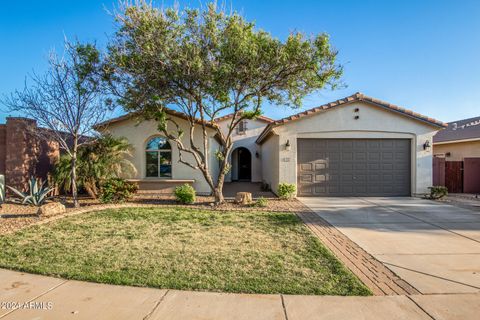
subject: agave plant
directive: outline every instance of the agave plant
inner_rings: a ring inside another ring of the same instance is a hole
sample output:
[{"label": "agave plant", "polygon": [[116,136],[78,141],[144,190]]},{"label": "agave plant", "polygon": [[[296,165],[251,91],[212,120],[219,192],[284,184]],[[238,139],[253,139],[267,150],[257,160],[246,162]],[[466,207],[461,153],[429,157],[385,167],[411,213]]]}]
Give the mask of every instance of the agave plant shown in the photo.
[{"label": "agave plant", "polygon": [[8,186],[7,187],[22,199],[22,204],[27,204],[36,206],[40,206],[48,199],[48,195],[54,188],[49,188],[45,186],[45,182],[42,183],[37,179],[32,176],[29,181],[28,186],[29,184],[29,192],[27,193],[22,192],[12,187]]}]

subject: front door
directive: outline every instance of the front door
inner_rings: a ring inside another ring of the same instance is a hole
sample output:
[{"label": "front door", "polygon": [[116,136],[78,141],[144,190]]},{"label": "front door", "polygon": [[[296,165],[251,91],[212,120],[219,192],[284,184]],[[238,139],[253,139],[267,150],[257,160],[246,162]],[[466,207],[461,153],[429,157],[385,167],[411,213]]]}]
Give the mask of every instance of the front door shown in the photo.
[{"label": "front door", "polygon": [[240,148],[237,150],[238,154],[238,180],[243,181],[250,181],[251,179],[251,154],[249,150],[245,148]]}]

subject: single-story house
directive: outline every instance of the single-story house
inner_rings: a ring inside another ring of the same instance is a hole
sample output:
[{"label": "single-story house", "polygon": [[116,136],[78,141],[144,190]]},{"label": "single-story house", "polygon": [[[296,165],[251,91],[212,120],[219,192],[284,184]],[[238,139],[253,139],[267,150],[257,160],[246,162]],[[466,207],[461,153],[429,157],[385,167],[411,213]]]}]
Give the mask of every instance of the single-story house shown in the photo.
[{"label": "single-story house", "polygon": [[450,192],[455,193],[480,193],[480,117],[475,117],[451,122],[447,124],[448,126],[445,130],[439,131],[433,138],[434,170],[433,179],[435,185],[447,186]]},{"label": "single-story house", "polygon": [[[383,101],[372,98],[360,93],[275,121],[264,116],[243,122],[234,134],[234,147],[230,156],[232,168],[227,181],[261,181],[269,185],[275,193],[280,182],[296,184],[298,196],[407,196],[426,193],[432,184],[432,138],[438,130],[443,129],[445,125],[441,122]],[[206,193],[210,191],[201,173],[179,162],[177,147],[159,134],[155,121],[140,120],[135,113],[110,120],[97,126],[97,130],[128,138],[134,149],[132,159],[138,173],[130,179],[138,182],[141,190],[149,190],[170,192],[174,186],[183,183],[191,183],[198,193]],[[210,170],[219,170],[213,153],[218,147],[213,128],[209,132]],[[185,129],[187,125],[184,114],[171,110],[170,114]],[[215,120],[225,131],[231,114]],[[200,130],[196,140],[201,141]]]}]

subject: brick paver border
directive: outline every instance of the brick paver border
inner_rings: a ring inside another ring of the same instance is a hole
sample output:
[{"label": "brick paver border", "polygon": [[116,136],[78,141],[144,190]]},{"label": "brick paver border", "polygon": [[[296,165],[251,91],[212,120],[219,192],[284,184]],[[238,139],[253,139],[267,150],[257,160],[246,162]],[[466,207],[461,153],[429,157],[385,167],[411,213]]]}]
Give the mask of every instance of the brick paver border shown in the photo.
[{"label": "brick paver border", "polygon": [[389,295],[398,295],[421,294],[418,290],[402,279],[384,265],[329,223],[307,207],[303,210],[296,213],[311,231],[333,252],[335,256],[343,262],[366,286],[370,288],[374,295],[382,296]]}]

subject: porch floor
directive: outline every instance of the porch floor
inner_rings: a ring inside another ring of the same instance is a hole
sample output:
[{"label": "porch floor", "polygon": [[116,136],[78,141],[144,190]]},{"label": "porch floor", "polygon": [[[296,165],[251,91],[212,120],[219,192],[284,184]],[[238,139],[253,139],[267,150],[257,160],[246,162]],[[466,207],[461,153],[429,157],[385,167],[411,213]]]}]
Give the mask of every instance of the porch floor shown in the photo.
[{"label": "porch floor", "polygon": [[224,184],[223,194],[227,198],[234,198],[237,192],[251,192],[253,198],[263,197],[268,198],[277,198],[272,192],[268,191],[262,191],[260,182],[229,182]]}]

